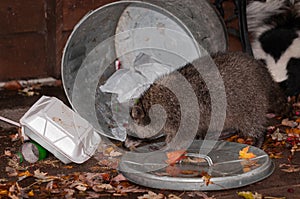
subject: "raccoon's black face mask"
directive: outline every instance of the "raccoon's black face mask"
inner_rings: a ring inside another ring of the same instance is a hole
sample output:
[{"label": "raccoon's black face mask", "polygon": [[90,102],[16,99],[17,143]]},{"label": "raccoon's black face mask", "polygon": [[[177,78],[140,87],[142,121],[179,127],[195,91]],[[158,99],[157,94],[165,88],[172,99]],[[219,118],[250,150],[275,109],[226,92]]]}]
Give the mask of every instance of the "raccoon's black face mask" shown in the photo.
[{"label": "raccoon's black face mask", "polygon": [[144,126],[149,124],[150,122],[150,118],[146,112],[144,110],[142,105],[138,106],[140,105],[134,105],[131,109],[130,111],[130,115],[134,122],[140,125],[143,125]]}]

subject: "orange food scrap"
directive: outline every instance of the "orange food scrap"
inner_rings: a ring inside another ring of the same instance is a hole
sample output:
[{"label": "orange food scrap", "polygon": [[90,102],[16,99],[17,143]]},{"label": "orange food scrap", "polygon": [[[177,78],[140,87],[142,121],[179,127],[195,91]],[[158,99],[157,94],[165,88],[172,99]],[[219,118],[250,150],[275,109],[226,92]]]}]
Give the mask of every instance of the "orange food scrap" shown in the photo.
[{"label": "orange food scrap", "polygon": [[167,158],[166,163],[170,165],[174,164],[180,160],[184,159],[186,158],[185,153],[186,155],[186,150],[179,150],[175,151],[169,152],[165,155],[167,155]]},{"label": "orange food scrap", "polygon": [[257,156],[255,154],[251,153],[248,152],[250,147],[251,146],[248,146],[244,148],[240,151],[239,152],[239,158],[242,159],[249,159],[254,158]]}]

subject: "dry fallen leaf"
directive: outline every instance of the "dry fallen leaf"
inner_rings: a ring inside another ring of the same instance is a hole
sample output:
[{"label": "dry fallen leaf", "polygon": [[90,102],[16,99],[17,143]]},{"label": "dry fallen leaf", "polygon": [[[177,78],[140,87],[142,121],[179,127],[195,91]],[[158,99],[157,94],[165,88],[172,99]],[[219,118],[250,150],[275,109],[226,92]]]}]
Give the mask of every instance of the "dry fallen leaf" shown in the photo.
[{"label": "dry fallen leaf", "polygon": [[180,160],[186,158],[185,153],[186,155],[186,150],[177,150],[179,151],[175,151],[167,152],[167,158],[166,163],[170,165],[177,163]]},{"label": "dry fallen leaf", "polygon": [[11,157],[12,155],[11,151],[7,150],[5,150],[4,153],[5,156]]},{"label": "dry fallen leaf", "polygon": [[68,169],[72,169],[74,167],[70,165],[66,165],[64,166],[63,167],[63,168]]},{"label": "dry fallen leaf", "polygon": [[282,120],[282,123],[281,124],[285,126],[287,126],[293,128],[297,126],[298,125],[297,122],[287,119]]},{"label": "dry fallen leaf", "polygon": [[123,181],[127,181],[127,179],[122,175],[124,174],[120,174],[118,175],[112,179],[112,181],[119,182]]},{"label": "dry fallen leaf", "polygon": [[41,179],[43,180],[47,178],[46,175],[47,177],[47,173],[42,172],[41,173],[39,169],[38,169],[34,171],[34,175],[32,175],[36,178]]},{"label": "dry fallen leaf", "polygon": [[166,197],[164,195],[160,193],[158,194],[155,193],[151,191],[147,192],[149,193],[142,195],[144,196],[139,196],[138,199],[163,199]]},{"label": "dry fallen leaf", "polygon": [[75,187],[75,188],[80,191],[86,191],[87,190],[87,186],[83,184],[80,184]]},{"label": "dry fallen leaf", "polygon": [[204,199],[216,199],[214,196],[210,197],[205,193],[203,192],[198,192],[194,191],[187,194],[189,197],[195,198],[199,198],[200,197]]},{"label": "dry fallen leaf", "polygon": [[5,170],[6,171],[8,176],[11,177],[19,176],[18,175],[17,169],[10,167],[6,167]]},{"label": "dry fallen leaf", "polygon": [[32,189],[28,194],[29,197],[34,197],[34,191]]},{"label": "dry fallen leaf", "polygon": [[12,142],[14,142],[20,139],[21,137],[19,133],[15,133],[17,134],[13,134],[8,137],[10,137]]},{"label": "dry fallen leaf", "polygon": [[182,199],[180,197],[173,194],[169,194],[168,197],[168,199]]},{"label": "dry fallen leaf", "polygon": [[20,82],[15,80],[13,81],[6,82],[4,86],[3,87],[4,89],[9,90],[18,90],[22,88],[22,85],[19,83]]},{"label": "dry fallen leaf", "polygon": [[249,159],[254,158],[257,156],[255,154],[251,153],[248,152],[250,147],[251,146],[248,146],[244,148],[240,151],[239,152],[239,158],[242,159]]},{"label": "dry fallen leaf", "polygon": [[263,196],[262,195],[257,193],[253,193],[248,191],[249,192],[238,192],[238,196],[243,197],[245,199],[263,199]]},{"label": "dry fallen leaf", "polygon": [[133,185],[130,183],[126,181],[124,181],[117,184],[116,189],[117,193],[125,194],[126,193],[144,193],[149,191],[150,190],[143,189],[138,186],[134,185]]},{"label": "dry fallen leaf", "polygon": [[0,190],[0,195],[7,195],[8,194],[8,190]]},{"label": "dry fallen leaf", "polygon": [[110,154],[114,149],[113,147],[108,147],[108,149],[107,147],[104,153],[104,154],[109,156]]},{"label": "dry fallen leaf", "polygon": [[91,188],[96,192],[102,192],[106,190],[111,190],[115,189],[111,186],[113,185],[107,184],[98,184],[96,185],[95,185]]},{"label": "dry fallen leaf", "polygon": [[18,174],[19,177],[25,176],[28,177],[33,175],[28,171],[23,172]]},{"label": "dry fallen leaf", "polygon": [[271,135],[271,136],[273,140],[282,141],[287,139],[287,137],[286,133],[281,133],[279,129],[278,129],[272,134]]},{"label": "dry fallen leaf", "polygon": [[208,186],[210,184],[214,184],[211,180],[212,176],[211,176],[206,172],[203,171],[201,174],[202,175],[202,179],[204,180],[206,186]]},{"label": "dry fallen leaf", "polygon": [[175,177],[181,174],[181,171],[178,167],[169,165],[170,166],[166,167],[166,173],[170,176]]},{"label": "dry fallen leaf", "polygon": [[292,173],[299,172],[300,170],[300,166],[296,165],[286,164],[280,164],[279,169],[280,167],[282,171],[288,173]]},{"label": "dry fallen leaf", "polygon": [[118,157],[124,155],[122,153],[114,150],[110,152],[109,156],[112,157]]},{"label": "dry fallen leaf", "polygon": [[273,153],[269,154],[269,157],[272,159],[282,159],[283,157],[283,153],[281,152],[279,153]]},{"label": "dry fallen leaf", "polygon": [[65,188],[64,191],[66,193],[65,196],[66,199],[70,198],[74,198],[72,196],[74,195],[75,191],[75,190],[67,188]]},{"label": "dry fallen leaf", "polygon": [[290,135],[291,134],[295,134],[297,135],[294,135],[299,137],[300,133],[300,129],[296,128],[289,128],[291,129],[286,129],[286,133]]}]

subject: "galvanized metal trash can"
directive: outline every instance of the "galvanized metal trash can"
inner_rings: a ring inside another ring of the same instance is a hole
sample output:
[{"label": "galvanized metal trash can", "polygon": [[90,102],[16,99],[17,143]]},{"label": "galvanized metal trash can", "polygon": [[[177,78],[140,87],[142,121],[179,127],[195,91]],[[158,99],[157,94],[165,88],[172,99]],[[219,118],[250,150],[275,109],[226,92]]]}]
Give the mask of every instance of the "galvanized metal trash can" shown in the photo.
[{"label": "galvanized metal trash can", "polygon": [[[144,50],[160,59],[166,64],[172,65],[177,60],[182,61],[190,61],[197,56],[198,51],[196,42],[204,49],[211,53],[227,50],[227,36],[225,27],[222,21],[217,14],[209,1],[203,0],[196,1],[192,0],[181,1],[179,0],[147,0],[145,1],[122,1],[110,4],[88,13],[75,27],[66,44],[63,55],[62,62],[62,78],[65,91],[68,98],[73,108],[84,118],[92,124],[94,128],[107,137],[123,141],[125,140],[126,136],[123,131],[116,131],[112,130],[116,119],[112,113],[113,103],[109,94],[103,93],[99,90],[99,86],[105,82],[115,71],[115,67],[114,62],[119,59],[124,67],[130,67],[137,55]],[[174,32],[175,37],[167,35]],[[186,37],[188,41],[182,43],[181,40],[186,40]],[[149,38],[145,37],[150,31]],[[193,53],[187,53],[188,50]],[[166,35],[166,31],[170,31]]]}]

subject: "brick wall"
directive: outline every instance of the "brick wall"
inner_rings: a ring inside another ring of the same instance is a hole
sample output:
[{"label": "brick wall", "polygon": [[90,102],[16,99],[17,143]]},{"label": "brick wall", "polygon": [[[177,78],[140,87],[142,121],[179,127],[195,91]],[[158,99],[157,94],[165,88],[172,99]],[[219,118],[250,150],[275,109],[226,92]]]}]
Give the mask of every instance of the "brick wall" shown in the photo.
[{"label": "brick wall", "polygon": [[0,81],[5,81],[13,79],[18,79],[37,78],[51,76],[56,77],[60,77],[60,65],[63,48],[67,39],[75,24],[89,11],[116,0],[25,0],[0,0]]}]

